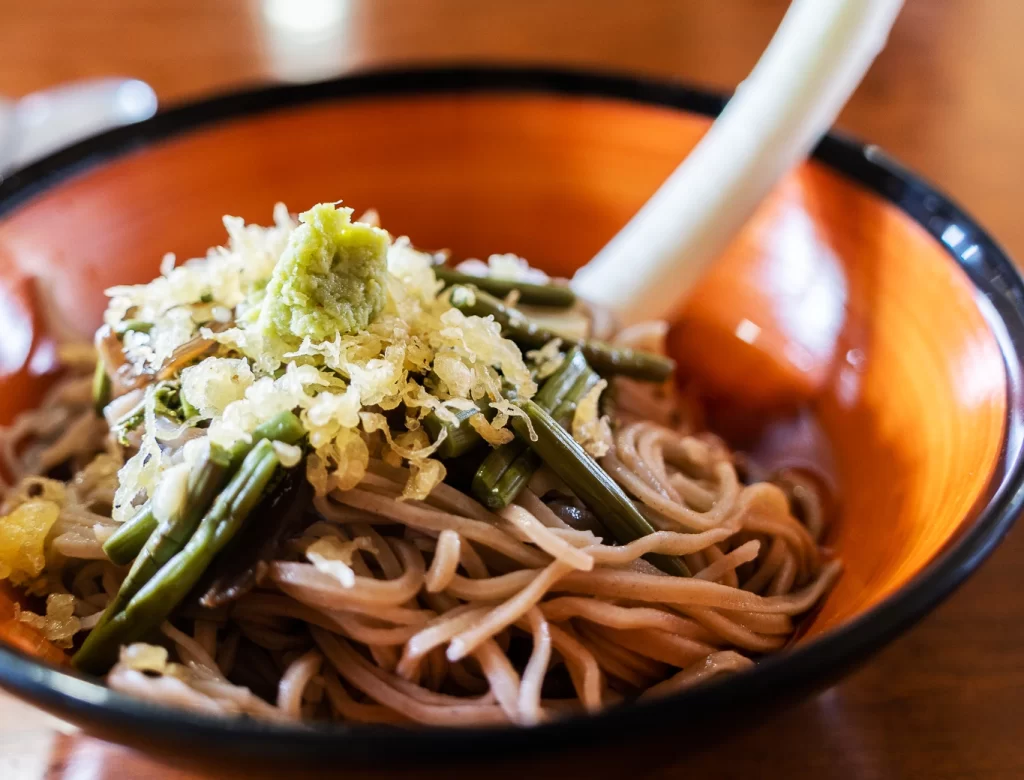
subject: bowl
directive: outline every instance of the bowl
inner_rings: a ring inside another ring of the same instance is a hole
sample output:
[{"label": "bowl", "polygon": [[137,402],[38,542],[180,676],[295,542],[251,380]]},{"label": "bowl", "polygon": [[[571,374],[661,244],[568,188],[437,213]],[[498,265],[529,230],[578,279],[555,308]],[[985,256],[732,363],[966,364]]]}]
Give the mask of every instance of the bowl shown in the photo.
[{"label": "bowl", "polygon": [[[393,729],[342,725],[288,726],[207,717],[139,702],[9,646],[0,646],[0,686],[102,737],[171,755],[211,756],[230,761],[337,761],[378,766],[536,753],[672,732],[690,734],[758,715],[834,681],[936,606],[975,569],[1009,529],[1022,503],[1020,358],[1024,329],[1024,284],[1006,255],[961,208],[872,147],[829,135],[807,163],[780,185],[698,289],[671,337],[684,373],[700,381],[721,421],[778,419],[807,457],[828,463],[840,500],[839,516],[827,543],[846,564],[843,577],[791,647],[746,672],[666,698],[527,729]],[[223,240],[222,214],[268,223],[276,200],[296,210],[340,197],[357,209],[377,207],[389,229],[428,247],[449,247],[457,257],[514,251],[552,273],[570,275],[619,229],[701,137],[725,98],[680,86],[621,76],[527,68],[461,67],[368,73],[310,85],[268,87],[180,106],[134,126],[98,135],[18,172],[0,184],[0,420],[7,423],[51,382],[54,339],[89,335],[101,319],[104,287],[153,278],[165,251],[192,258]],[[825,438],[802,435],[810,418]]]}]

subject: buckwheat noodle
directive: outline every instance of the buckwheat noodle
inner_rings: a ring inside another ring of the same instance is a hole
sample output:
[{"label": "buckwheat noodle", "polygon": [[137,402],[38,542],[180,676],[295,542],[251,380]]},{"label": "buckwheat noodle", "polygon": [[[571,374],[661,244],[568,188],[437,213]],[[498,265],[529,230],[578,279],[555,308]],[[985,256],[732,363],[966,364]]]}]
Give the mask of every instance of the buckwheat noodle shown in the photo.
[{"label": "buckwheat noodle", "polygon": [[[439,484],[425,501],[399,500],[410,472],[374,458],[359,485],[316,497],[307,510],[312,520],[269,567],[260,586],[226,608],[185,608],[161,629],[171,666],[118,663],[106,678],[111,687],[154,701],[210,713],[282,720],[329,719],[369,723],[469,726],[509,723],[532,725],[571,713],[594,712],[632,698],[667,694],[750,666],[759,655],[782,649],[796,631],[795,619],[812,610],[839,575],[840,563],[826,560],[818,544],[828,523],[818,482],[792,470],[772,482],[743,484],[727,446],[700,432],[697,411],[667,389],[617,381],[618,429],[601,465],[642,506],[657,532],[622,546],[564,520],[543,498],[555,478],[543,469],[513,505],[496,514],[449,485]],[[75,596],[76,630],[88,632],[128,571],[107,561],[100,545],[118,525],[109,516],[123,451],[90,407],[91,353],[70,351],[64,356],[65,374],[36,408],[0,432],[5,499],[56,489],[46,475],[59,466],[69,471],[62,508],[49,540],[64,563],[49,574],[48,592]],[[313,541],[331,537],[355,545],[350,585],[318,569],[299,554]],[[683,556],[693,577],[668,577],[643,559],[650,553]],[[619,333],[619,341],[641,347],[663,332],[655,325]]]}]

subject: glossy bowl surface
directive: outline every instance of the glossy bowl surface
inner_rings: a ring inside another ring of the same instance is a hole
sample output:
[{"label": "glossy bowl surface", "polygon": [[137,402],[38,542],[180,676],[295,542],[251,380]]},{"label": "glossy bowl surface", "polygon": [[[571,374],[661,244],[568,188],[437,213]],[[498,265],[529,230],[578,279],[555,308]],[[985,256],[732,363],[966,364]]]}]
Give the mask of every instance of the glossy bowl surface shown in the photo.
[{"label": "glossy bowl surface", "polygon": [[[676,357],[729,420],[783,420],[774,430],[804,457],[826,465],[839,495],[840,515],[828,542],[845,564],[845,574],[793,647],[746,672],[669,698],[531,729],[396,731],[344,726],[305,728],[211,719],[140,703],[0,646],[0,685],[111,739],[166,749],[181,739],[228,756],[329,758],[335,756],[378,762],[576,744],[605,736],[707,725],[738,711],[753,712],[829,682],[918,619],[974,570],[1012,524],[1022,501],[1020,347],[1024,334],[1024,285],[999,247],[955,205],[872,147],[829,136],[808,163],[781,185],[699,288],[671,338]],[[278,199],[296,210],[341,197],[358,210],[375,206],[389,229],[427,247],[449,247],[457,257],[514,251],[553,273],[569,275],[611,237],[700,138],[724,100],[681,87],[612,76],[531,69],[457,68],[367,74],[314,85],[273,87],[189,105],[79,144],[0,182],[0,422],[31,405],[50,380],[56,332],[89,336],[101,317],[104,287],[152,279],[165,252],[191,258],[224,241],[223,213],[266,223]],[[824,444],[805,423],[811,417],[825,434]],[[62,311],[60,323],[42,312]]]}]

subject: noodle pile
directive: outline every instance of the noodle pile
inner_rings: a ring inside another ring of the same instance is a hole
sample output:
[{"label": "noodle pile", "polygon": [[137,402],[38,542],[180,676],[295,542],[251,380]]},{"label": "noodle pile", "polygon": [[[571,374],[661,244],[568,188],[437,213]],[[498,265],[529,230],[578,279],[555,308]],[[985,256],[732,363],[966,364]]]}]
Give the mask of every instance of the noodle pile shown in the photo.
[{"label": "noodle pile", "polygon": [[[728,450],[708,436],[687,435],[649,420],[623,425],[601,465],[649,509],[659,531],[629,545],[614,546],[561,520],[537,495],[553,477],[542,471],[515,503],[497,515],[449,485],[439,484],[425,501],[399,500],[409,473],[375,458],[359,486],[315,499],[316,520],[289,546],[296,554],[272,563],[268,582],[224,611],[184,615],[162,628],[170,651],[142,645],[127,650],[107,678],[112,687],[151,700],[218,714],[240,713],[272,719],[333,718],[356,722],[461,725],[512,723],[530,725],[573,711],[595,712],[629,697],[665,694],[752,665],[752,657],[782,648],[794,632],[794,619],[812,609],[839,575],[838,562],[825,563],[809,527],[821,529],[820,499],[807,491],[799,522],[781,488],[771,483],[740,484]],[[53,452],[67,453],[83,467],[66,487],[74,499],[66,502],[51,533],[54,554],[68,560],[38,591],[74,594],[79,629],[87,630],[114,593],[126,571],[106,561],[98,542],[114,527],[108,513],[116,483],[117,444],[74,420],[96,419],[87,405],[88,376],[72,376],[56,386],[42,406],[3,431],[2,448],[8,473],[22,477],[17,489],[30,492],[51,481],[30,475],[53,464]],[[298,553],[317,540],[351,546],[351,586],[302,560]],[[667,577],[640,558],[650,552],[684,556],[693,578]],[[254,678],[253,688],[275,693],[269,702],[232,680]]]},{"label": "noodle pile", "polygon": [[[379,432],[362,434],[369,454],[363,474],[347,483],[332,481],[312,499],[301,531],[285,540],[255,589],[226,605],[207,610],[192,597],[162,625],[160,637],[122,647],[119,661],[106,677],[110,687],[149,700],[209,713],[270,719],[437,725],[536,724],[567,714],[598,711],[626,700],[662,695],[751,666],[758,656],[782,649],[794,634],[797,619],[812,610],[840,575],[840,564],[824,558],[819,543],[827,521],[816,483],[795,476],[746,484],[737,458],[719,438],[699,430],[699,412],[671,387],[614,378],[615,417],[600,465],[641,508],[656,532],[623,545],[569,519],[551,499],[571,492],[545,465],[508,507],[494,512],[444,480],[422,495],[409,496],[419,463],[396,460]],[[23,612],[21,617],[65,649],[94,627],[129,570],[108,560],[101,545],[119,525],[112,517],[120,470],[138,443],[113,435],[90,401],[92,350],[67,349],[62,377],[40,406],[0,432],[5,516],[28,502],[46,500],[59,507],[46,534],[45,570],[18,583],[47,600],[45,616]],[[655,323],[620,332],[616,340],[637,348],[662,346],[665,326]],[[693,577],[668,576],[644,559],[649,554],[680,556]]]}]

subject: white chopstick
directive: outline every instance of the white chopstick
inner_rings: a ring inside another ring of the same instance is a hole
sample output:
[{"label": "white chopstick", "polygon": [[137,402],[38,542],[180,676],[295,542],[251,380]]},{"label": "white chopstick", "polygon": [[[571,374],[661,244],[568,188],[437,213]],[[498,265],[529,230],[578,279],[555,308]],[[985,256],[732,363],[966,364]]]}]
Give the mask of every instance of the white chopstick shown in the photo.
[{"label": "white chopstick", "polygon": [[573,278],[573,289],[588,301],[610,308],[624,325],[643,320],[669,318],[678,312],[695,282],[721,253],[777,182],[804,159],[827,131],[883,46],[904,0],[793,0],[776,34],[755,67],[699,144],[622,230]]}]

